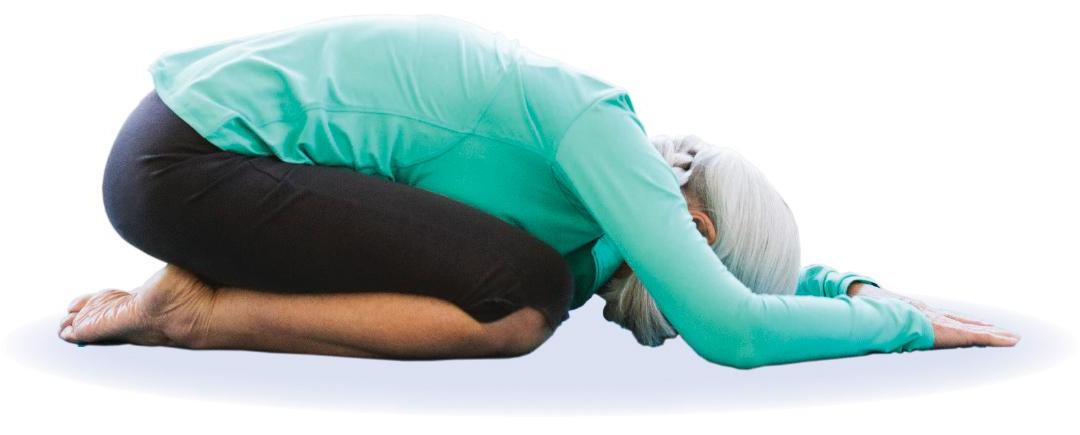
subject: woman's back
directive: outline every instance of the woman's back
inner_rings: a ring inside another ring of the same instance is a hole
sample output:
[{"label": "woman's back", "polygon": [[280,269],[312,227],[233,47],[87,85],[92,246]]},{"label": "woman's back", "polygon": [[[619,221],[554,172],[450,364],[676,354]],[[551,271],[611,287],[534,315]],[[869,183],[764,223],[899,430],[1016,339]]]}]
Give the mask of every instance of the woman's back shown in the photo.
[{"label": "woman's back", "polygon": [[559,62],[536,54],[498,33],[489,32],[468,22],[437,15],[402,16],[384,15],[334,18],[279,31],[237,38],[192,49],[167,53],[150,66],[159,95],[180,116],[208,140],[224,150],[251,155],[274,155],[286,162],[344,167],[439,193],[492,214],[537,236],[568,258],[578,279],[579,303],[607,279],[622,260],[612,245],[592,245],[603,233],[588,211],[551,169],[558,140],[578,114],[599,99],[625,91]]}]

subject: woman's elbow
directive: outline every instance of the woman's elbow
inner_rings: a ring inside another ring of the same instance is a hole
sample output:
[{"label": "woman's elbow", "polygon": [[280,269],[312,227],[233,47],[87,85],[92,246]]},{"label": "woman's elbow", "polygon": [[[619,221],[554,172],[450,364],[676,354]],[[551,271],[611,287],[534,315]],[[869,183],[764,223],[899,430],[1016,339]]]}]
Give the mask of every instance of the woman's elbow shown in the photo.
[{"label": "woman's elbow", "polygon": [[698,354],[708,361],[717,364],[743,370],[747,370],[767,365],[769,363],[750,351],[726,351],[724,352],[711,352],[705,353],[699,352]]},{"label": "woman's elbow", "polygon": [[694,352],[707,361],[717,364],[743,370],[754,368],[770,364],[759,350],[751,333],[747,332],[727,336],[731,338],[739,337],[733,340],[724,340],[725,342],[710,341],[706,343],[700,340],[695,340],[691,337],[683,337]]}]

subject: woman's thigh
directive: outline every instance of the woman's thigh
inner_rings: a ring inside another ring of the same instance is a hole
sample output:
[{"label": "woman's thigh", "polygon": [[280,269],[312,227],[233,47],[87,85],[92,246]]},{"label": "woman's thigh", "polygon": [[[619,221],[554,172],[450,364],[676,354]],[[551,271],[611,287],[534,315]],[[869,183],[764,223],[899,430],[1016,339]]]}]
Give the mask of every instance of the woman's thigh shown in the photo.
[{"label": "woman's thigh", "polygon": [[539,309],[553,329],[566,319],[573,285],[569,267],[556,250],[529,233],[480,210],[438,194],[346,168],[285,163],[272,156],[251,156],[223,151],[207,141],[168,108],[153,91],[144,98],[122,126],[106,164],[103,187],[106,212],[114,228],[128,243],[161,260],[187,269],[214,285],[290,292],[383,291],[419,294],[450,300],[481,322],[494,321],[527,305]]}]

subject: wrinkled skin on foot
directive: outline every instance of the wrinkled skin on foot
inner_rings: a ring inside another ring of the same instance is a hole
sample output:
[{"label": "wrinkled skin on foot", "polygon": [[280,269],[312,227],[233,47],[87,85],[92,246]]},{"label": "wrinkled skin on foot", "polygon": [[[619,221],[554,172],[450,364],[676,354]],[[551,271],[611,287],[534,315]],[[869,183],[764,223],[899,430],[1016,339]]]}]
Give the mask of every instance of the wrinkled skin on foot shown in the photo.
[{"label": "wrinkled skin on foot", "polygon": [[209,314],[213,304],[214,290],[199,280],[195,275],[172,264],[167,264],[143,284],[129,292],[117,289],[107,289],[77,297],[69,304],[68,313],[61,323],[58,334],[65,341],[81,344],[114,344],[127,343],[150,346],[169,346],[186,347],[205,336],[208,330]]}]

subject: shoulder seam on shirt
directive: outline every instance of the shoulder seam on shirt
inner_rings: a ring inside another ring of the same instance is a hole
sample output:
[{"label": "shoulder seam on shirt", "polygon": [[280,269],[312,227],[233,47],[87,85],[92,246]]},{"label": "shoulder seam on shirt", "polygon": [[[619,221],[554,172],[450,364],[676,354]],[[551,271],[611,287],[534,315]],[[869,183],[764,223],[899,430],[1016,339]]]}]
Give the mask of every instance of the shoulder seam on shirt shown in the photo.
[{"label": "shoulder seam on shirt", "polygon": [[599,103],[615,95],[623,94],[627,92],[624,88],[615,88],[612,90],[607,92],[590,102],[586,107],[573,117],[573,119],[568,123],[566,128],[562,131],[554,142],[554,146],[552,155],[553,159],[561,147],[562,141],[565,136],[581,117]]},{"label": "shoulder seam on shirt", "polygon": [[556,183],[560,190],[567,202],[582,214],[594,219],[591,213],[584,205],[576,193],[569,190],[567,186],[570,183],[562,181],[565,175],[560,175],[560,173],[565,174],[560,164],[556,161],[552,160],[549,165],[549,170],[551,170]]},{"label": "shoulder seam on shirt", "polygon": [[555,174],[556,185],[559,187],[564,197],[573,207],[586,216],[592,217],[592,214],[582,202],[576,192],[572,192],[572,184],[564,183],[563,178],[559,173],[566,174],[557,158],[558,152],[565,136],[569,131],[584,114],[601,102],[613,96],[628,92],[622,88],[614,88],[593,100],[586,107],[573,117],[554,143],[549,167]]}]

